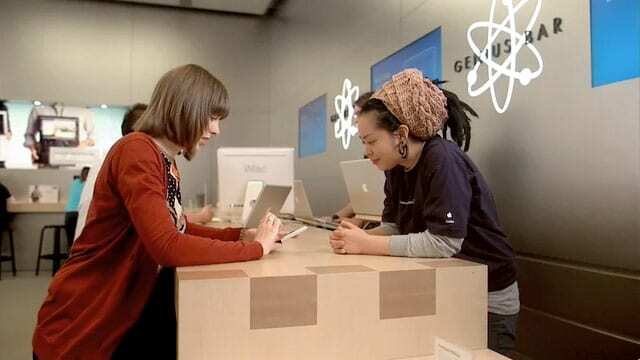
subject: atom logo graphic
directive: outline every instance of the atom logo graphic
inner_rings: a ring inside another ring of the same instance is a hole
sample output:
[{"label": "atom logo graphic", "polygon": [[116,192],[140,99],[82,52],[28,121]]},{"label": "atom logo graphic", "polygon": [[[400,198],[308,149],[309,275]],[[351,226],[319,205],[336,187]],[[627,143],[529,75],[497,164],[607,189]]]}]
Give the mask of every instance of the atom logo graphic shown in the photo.
[{"label": "atom logo graphic", "polygon": [[353,104],[359,95],[359,90],[358,86],[352,86],[350,79],[345,79],[343,83],[342,94],[335,96],[334,101],[335,108],[338,118],[334,125],[334,135],[336,139],[341,139],[342,145],[345,150],[349,148],[352,137],[356,134],[358,130],[353,124],[354,112],[354,108]]},{"label": "atom logo graphic", "polygon": [[[501,23],[494,23],[496,0],[492,0],[489,21],[474,22],[469,28],[467,34],[468,43],[474,54],[481,59],[467,75],[468,89],[469,95],[474,97],[480,95],[489,89],[494,107],[498,113],[504,113],[508,107],[511,100],[516,78],[523,87],[542,74],[543,66],[543,61],[539,52],[531,43],[527,43],[525,34],[531,30],[540,12],[542,0],[538,0],[532,17],[527,25],[524,34],[516,32],[516,25],[515,16],[522,7],[527,4],[530,0],[521,0],[515,7],[512,0],[501,0],[502,5],[506,7],[508,15]],[[492,55],[491,46],[501,32],[509,35],[512,46],[512,51],[502,64],[495,62]],[[519,52],[526,47],[536,58],[539,67],[535,72],[526,67],[519,71],[517,69],[517,60]],[[494,83],[503,76],[508,77],[508,85],[506,97],[503,103],[499,103]],[[481,51],[471,37],[473,31],[480,28],[487,28],[487,43]],[[478,79],[478,69],[483,63],[487,65],[488,80],[478,87],[474,88]]]}]

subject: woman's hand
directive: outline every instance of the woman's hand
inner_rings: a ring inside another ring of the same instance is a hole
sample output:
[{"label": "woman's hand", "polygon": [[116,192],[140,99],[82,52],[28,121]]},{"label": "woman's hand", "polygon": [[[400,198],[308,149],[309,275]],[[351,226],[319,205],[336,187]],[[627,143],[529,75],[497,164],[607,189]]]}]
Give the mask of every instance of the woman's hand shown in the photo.
[{"label": "woman's hand", "polygon": [[[249,229],[244,229],[242,239],[240,240],[251,241],[255,240],[258,228],[251,228]],[[278,233],[276,242],[279,242],[286,234],[287,236],[287,232],[281,229]]]},{"label": "woman's hand", "polygon": [[[275,243],[281,238],[280,234],[281,220],[269,211],[261,221],[259,227],[255,231],[254,240],[259,242],[262,246],[263,250],[263,256],[269,254],[275,246]],[[245,237],[250,236],[251,229],[250,229],[245,233]]]},{"label": "woman's hand", "polygon": [[361,254],[368,253],[367,249],[368,249],[370,241],[370,236],[365,231],[351,223],[343,220],[338,228],[331,233],[330,238],[330,244],[334,252],[340,254]]}]

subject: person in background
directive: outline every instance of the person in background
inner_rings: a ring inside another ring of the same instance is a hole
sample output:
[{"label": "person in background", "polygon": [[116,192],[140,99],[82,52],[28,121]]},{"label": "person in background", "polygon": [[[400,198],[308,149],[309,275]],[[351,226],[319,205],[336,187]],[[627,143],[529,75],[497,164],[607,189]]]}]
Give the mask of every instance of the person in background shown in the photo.
[{"label": "person in background", "polygon": [[[360,228],[368,224],[363,220],[355,218],[356,215],[350,203],[347,203],[345,206],[332,215],[332,220],[337,221],[348,221]],[[354,103],[354,119],[356,119],[365,103],[369,100],[373,93],[372,91],[362,93]]]},{"label": "person in background", "polygon": [[9,225],[12,219],[12,215],[8,211],[8,203],[12,197],[12,196],[8,189],[0,182],[0,230],[8,228]]},{"label": "person in background", "polygon": [[[95,183],[99,172],[105,158],[100,158],[96,163],[91,166],[88,177],[83,189],[78,206],[78,219],[74,234],[74,239],[77,239],[80,235],[85,225],[87,213],[93,196]],[[138,119],[147,108],[147,104],[135,103],[128,111],[125,115],[121,124],[121,130],[122,136],[125,136],[133,131],[133,126]]]},{"label": "person in background", "polygon": [[83,188],[87,180],[90,168],[88,167],[83,167],[80,176],[75,176],[70,186],[69,186],[67,203],[65,207],[65,229],[67,236],[69,247],[74,242],[76,226],[78,221],[78,208],[82,192],[83,194]]},{"label": "person in background", "polygon": [[213,207],[207,204],[203,208],[198,211],[189,212],[185,212],[185,215],[188,221],[195,223],[204,224],[211,222],[214,215]]},{"label": "person in background", "polygon": [[118,140],[109,151],[98,174],[84,229],[71,248],[69,259],[55,275],[39,312],[33,338],[33,356],[37,359],[176,359],[175,276],[175,267],[255,260],[269,254],[283,234],[279,232],[281,221],[272,213],[266,213],[257,229],[213,229],[188,222],[182,212],[180,182],[176,159],[179,153],[190,161],[212,137],[220,134],[219,122],[228,115],[228,94],[225,86],[205,69],[196,65],[184,65],[167,72],[157,83],[147,109],[134,125],[134,132]]},{"label": "person in background", "polygon": [[[477,116],[473,110],[453,93],[440,88],[415,69],[408,69],[393,76],[363,107],[358,120],[359,135],[364,144],[369,158],[376,167],[386,174],[384,207],[381,226],[366,232],[345,221],[330,237],[330,244],[337,254],[362,254],[443,258],[454,257],[488,265],[488,348],[511,357],[515,349],[516,329],[520,305],[514,252],[499,221],[495,202],[491,190],[477,167],[461,148],[468,151],[470,138],[470,120],[466,113]],[[445,140],[449,129],[454,142]],[[445,138],[437,134],[442,129]]]},{"label": "person in background", "polygon": [[49,161],[49,148],[52,146],[70,146],[69,140],[55,139],[42,139],[39,134],[41,125],[40,120],[40,116],[66,117],[78,118],[78,135],[79,147],[91,147],[95,145],[94,134],[95,127],[93,114],[89,109],[81,107],[66,106],[60,102],[56,102],[52,104],[41,104],[33,107],[29,116],[26,130],[24,135],[25,139],[23,146],[30,150],[33,163],[43,167],[50,166]]}]

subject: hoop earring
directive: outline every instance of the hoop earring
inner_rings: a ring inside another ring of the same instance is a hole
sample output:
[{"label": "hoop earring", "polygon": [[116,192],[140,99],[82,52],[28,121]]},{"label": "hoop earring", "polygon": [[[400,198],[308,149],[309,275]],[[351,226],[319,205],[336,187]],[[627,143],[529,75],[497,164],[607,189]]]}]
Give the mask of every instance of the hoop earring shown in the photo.
[{"label": "hoop earring", "polygon": [[402,159],[407,159],[408,155],[408,146],[406,142],[405,141],[401,141],[400,145],[399,143],[398,151]]}]

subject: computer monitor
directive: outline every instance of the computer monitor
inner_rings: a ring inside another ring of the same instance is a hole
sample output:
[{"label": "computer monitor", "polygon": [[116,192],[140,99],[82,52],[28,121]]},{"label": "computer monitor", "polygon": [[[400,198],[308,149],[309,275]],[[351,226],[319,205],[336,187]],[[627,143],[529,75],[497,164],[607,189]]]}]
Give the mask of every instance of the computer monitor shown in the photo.
[{"label": "computer monitor", "polygon": [[[261,181],[266,185],[293,186],[294,176],[294,148],[255,148],[233,147],[224,147],[217,150],[218,185],[218,207],[225,209],[243,206],[247,182],[254,180]],[[278,210],[282,213],[293,214],[294,208],[294,202],[293,191],[288,197],[282,209],[273,209],[274,212]]]},{"label": "computer monitor", "polygon": [[79,121],[77,117],[47,116],[39,116],[39,121],[40,141],[45,140],[54,141],[60,143],[56,145],[65,146],[79,146]]}]

